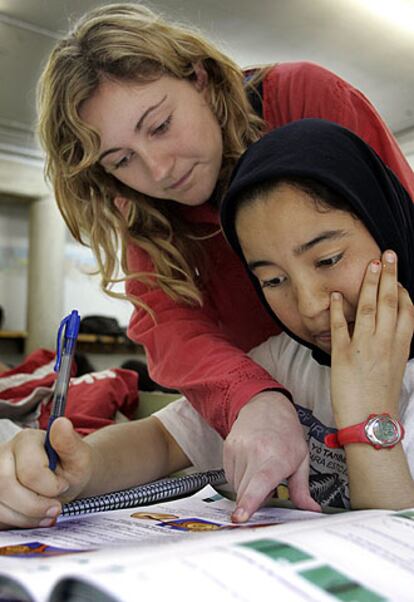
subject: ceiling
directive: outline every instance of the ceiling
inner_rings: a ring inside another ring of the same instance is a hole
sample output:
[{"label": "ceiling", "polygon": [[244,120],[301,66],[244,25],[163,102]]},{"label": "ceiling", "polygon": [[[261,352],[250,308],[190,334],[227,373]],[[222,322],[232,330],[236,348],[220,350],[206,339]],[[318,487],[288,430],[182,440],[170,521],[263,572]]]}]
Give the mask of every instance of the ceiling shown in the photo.
[{"label": "ceiling", "polygon": [[[400,134],[414,127],[414,0],[153,0],[148,5],[178,20],[195,24],[241,65],[298,60],[310,60],[323,64],[361,89],[372,101],[394,132]],[[65,32],[69,24],[91,7],[109,3],[96,0],[0,0],[0,150],[15,149],[20,146],[33,149],[33,126],[35,122],[35,88],[41,66],[59,34]],[[377,9],[387,5],[393,7],[394,13],[387,17],[372,11],[373,4]],[[400,25],[396,24],[399,4],[406,12]]]}]

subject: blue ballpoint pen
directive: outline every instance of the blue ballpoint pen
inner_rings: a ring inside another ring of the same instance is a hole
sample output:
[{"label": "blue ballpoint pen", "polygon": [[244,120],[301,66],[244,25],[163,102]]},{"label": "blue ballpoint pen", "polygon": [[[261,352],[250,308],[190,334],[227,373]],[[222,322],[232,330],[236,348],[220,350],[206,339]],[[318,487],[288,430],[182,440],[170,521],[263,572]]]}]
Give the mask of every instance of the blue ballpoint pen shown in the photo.
[{"label": "blue ballpoint pen", "polygon": [[[64,318],[60,324],[57,336],[57,351],[54,369],[58,374],[55,386],[53,398],[51,414],[48,423],[45,447],[49,460],[49,468],[54,471],[57,465],[58,457],[50,442],[50,429],[55,419],[64,415],[68,388],[70,379],[72,363],[79,329],[80,317],[77,311],[73,310],[69,315]],[[63,333],[63,344],[62,341],[62,331]]]}]

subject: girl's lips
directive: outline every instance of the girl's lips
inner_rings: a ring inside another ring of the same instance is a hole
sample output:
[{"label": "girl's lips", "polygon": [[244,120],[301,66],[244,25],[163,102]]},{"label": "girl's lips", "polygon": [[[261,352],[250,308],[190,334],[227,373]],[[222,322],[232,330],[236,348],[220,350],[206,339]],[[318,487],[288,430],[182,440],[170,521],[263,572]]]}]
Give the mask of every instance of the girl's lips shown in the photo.
[{"label": "girl's lips", "polygon": [[[313,335],[315,340],[319,340],[323,342],[330,342],[331,340],[331,332],[330,330],[328,331],[322,331]],[[349,335],[352,336],[354,330],[355,322],[351,321],[353,322],[347,322]]]},{"label": "girl's lips", "polygon": [[331,339],[331,332],[329,331],[323,331],[325,332],[321,332],[313,336],[317,340],[326,341],[330,341]]}]

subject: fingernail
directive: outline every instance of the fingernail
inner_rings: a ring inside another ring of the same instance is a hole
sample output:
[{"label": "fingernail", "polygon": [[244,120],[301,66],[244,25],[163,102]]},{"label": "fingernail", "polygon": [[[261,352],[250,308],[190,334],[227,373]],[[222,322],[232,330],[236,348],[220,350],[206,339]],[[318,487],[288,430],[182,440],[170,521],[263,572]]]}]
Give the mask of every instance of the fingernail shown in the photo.
[{"label": "fingernail", "polygon": [[370,266],[371,272],[376,273],[379,271],[381,265],[379,261],[378,260],[374,260],[376,261],[371,262]]},{"label": "fingernail", "polygon": [[386,262],[390,263],[394,263],[395,261],[395,256],[393,252],[388,251],[388,252],[385,253],[385,258]]},{"label": "fingernail", "polygon": [[248,519],[248,514],[243,508],[239,507],[240,508],[237,508],[233,514],[233,519],[234,519],[238,522],[246,522]]},{"label": "fingernail", "polygon": [[341,293],[337,292],[332,292],[331,296],[333,300],[340,300],[341,298]]},{"label": "fingernail", "polygon": [[46,519],[41,519],[43,520],[39,522],[39,526],[42,527],[47,527],[52,526],[55,524],[56,520],[55,518],[44,518]]},{"label": "fingernail", "polygon": [[55,518],[60,512],[60,506],[54,505],[55,506],[51,506],[46,512],[46,516],[49,517]]}]

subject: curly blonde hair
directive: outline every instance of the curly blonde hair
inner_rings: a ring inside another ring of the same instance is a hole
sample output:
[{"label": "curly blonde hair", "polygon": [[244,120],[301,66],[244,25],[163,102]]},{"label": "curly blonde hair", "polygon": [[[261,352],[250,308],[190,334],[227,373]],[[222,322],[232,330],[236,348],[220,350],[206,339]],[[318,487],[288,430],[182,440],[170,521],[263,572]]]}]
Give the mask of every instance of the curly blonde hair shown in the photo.
[{"label": "curly blonde hair", "polygon": [[[179,78],[194,79],[194,65],[202,64],[208,75],[208,96],[211,108],[222,130],[223,142],[223,159],[218,182],[219,190],[224,191],[234,164],[247,145],[259,138],[264,131],[264,122],[254,112],[249,102],[243,82],[243,74],[240,68],[193,29],[169,23],[158,14],[139,4],[112,4],[95,9],[86,14],[66,37],[59,41],[49,57],[38,85],[39,136],[46,153],[46,175],[53,187],[58,206],[69,229],[76,240],[91,247],[96,257],[103,290],[112,296],[125,297],[111,291],[112,283],[135,277],[153,286],[158,285],[173,299],[193,304],[202,304],[198,266],[202,260],[200,239],[213,233],[190,231],[189,226],[176,215],[168,203],[162,204],[122,184],[98,163],[99,139],[98,134],[82,121],[79,114],[81,104],[91,97],[106,76],[121,81],[153,81],[164,74]],[[130,273],[127,263],[127,247],[132,241],[150,255],[155,273]],[[115,200],[118,196],[130,199],[127,212],[118,210]],[[119,278],[118,248],[121,247],[120,264],[125,277]],[[135,298],[134,303],[146,306]]]}]

